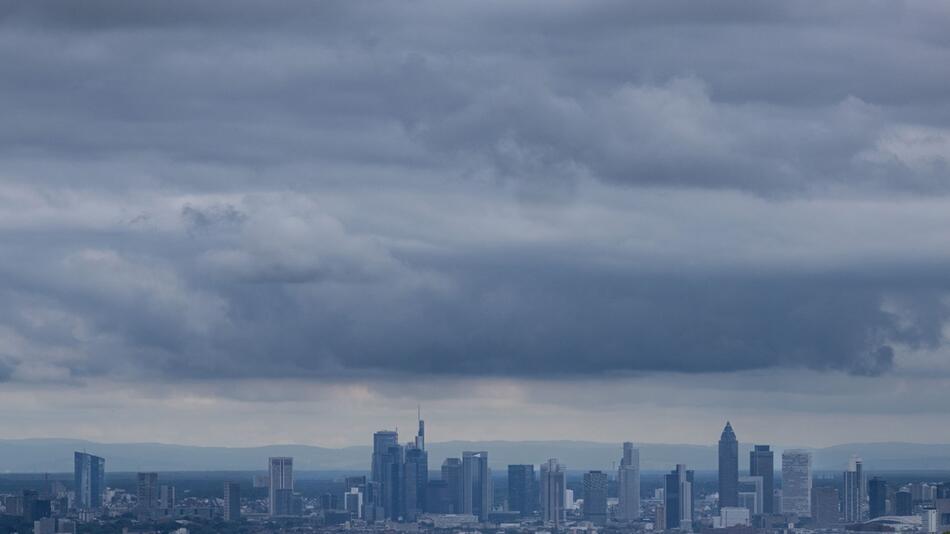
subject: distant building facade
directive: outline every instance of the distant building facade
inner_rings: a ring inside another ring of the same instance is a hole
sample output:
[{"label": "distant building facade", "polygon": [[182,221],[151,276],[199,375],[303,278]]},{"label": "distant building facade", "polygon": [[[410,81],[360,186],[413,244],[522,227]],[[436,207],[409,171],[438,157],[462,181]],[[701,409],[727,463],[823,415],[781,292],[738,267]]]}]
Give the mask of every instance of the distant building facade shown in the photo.
[{"label": "distant building facade", "polygon": [[608,478],[607,474],[601,471],[591,471],[584,474],[583,481],[583,494],[584,502],[583,513],[585,520],[589,521],[596,525],[606,525],[607,519],[607,510]]},{"label": "distant building facade", "polygon": [[739,464],[738,441],[730,422],[727,421],[720,438],[718,446],[718,473],[719,507],[735,507],[739,506],[738,491]]},{"label": "distant building facade", "polygon": [[753,449],[750,453],[750,466],[749,468],[750,476],[761,476],[763,481],[763,506],[762,513],[766,514],[770,514],[774,513],[774,456],[773,452],[768,445],[754,445]]},{"label": "distant building facade", "polygon": [[618,518],[624,521],[635,521],[640,519],[641,512],[640,508],[640,473],[639,450],[635,448],[632,442],[624,442],[623,447],[623,454],[618,471]]},{"label": "distant building facade", "polygon": [[271,457],[268,461],[269,485],[269,515],[273,517],[292,514],[294,481],[293,470],[293,457]]},{"label": "distant building facade", "polygon": [[102,508],[105,489],[104,479],[105,475],[105,460],[100,457],[81,452],[74,452],[74,459],[75,508],[87,511],[98,510]]},{"label": "distant building facade", "polygon": [[812,463],[812,457],[810,452],[802,450],[785,450],[782,455],[782,485],[781,510],[783,514],[793,514],[800,518],[811,518]]}]

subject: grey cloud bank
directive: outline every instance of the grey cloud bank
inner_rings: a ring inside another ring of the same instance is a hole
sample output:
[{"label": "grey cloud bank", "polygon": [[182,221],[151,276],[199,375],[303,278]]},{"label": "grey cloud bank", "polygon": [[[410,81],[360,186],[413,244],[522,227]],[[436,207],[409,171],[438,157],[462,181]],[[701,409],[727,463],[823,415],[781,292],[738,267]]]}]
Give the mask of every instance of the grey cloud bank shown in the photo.
[{"label": "grey cloud bank", "polygon": [[557,378],[802,368],[864,376],[900,372],[900,352],[935,352],[938,376],[948,372],[943,354],[950,266],[950,92],[950,11],[936,3],[820,2],[778,6],[733,1],[705,7],[687,3],[466,3],[358,4],[342,2],[262,4],[166,2],[138,8],[119,2],[56,3],[9,2],[0,11],[0,239],[0,381],[80,385],[100,377],[132,382],[247,378],[349,380],[423,375]]}]

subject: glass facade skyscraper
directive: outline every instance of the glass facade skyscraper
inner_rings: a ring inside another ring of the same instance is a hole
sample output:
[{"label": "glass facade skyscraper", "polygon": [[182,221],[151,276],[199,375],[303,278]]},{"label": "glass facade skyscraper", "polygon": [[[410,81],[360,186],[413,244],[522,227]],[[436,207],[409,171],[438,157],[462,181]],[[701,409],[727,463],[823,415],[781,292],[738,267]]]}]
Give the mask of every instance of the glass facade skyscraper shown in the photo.
[{"label": "glass facade skyscraper", "polygon": [[103,458],[82,452],[74,452],[74,459],[75,507],[80,510],[99,510],[102,506],[105,487],[104,480],[104,468],[105,462]]},{"label": "glass facade skyscraper", "polygon": [[773,452],[768,445],[755,445],[752,451],[750,451],[750,476],[761,476],[763,481],[763,514],[772,514],[774,510],[774,456]]},{"label": "glass facade skyscraper", "polygon": [[727,421],[720,438],[718,446],[718,469],[719,507],[738,507],[739,456],[738,451],[738,442],[730,422]]}]

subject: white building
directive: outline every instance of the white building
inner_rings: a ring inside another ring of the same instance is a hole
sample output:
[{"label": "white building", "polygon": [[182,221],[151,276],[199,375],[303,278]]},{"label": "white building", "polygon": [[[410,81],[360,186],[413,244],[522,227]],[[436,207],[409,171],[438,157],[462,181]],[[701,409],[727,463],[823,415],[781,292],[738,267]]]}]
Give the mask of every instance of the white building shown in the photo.
[{"label": "white building", "polygon": [[[283,492],[279,490],[294,490],[293,465],[293,459],[290,457],[271,457],[268,462],[269,464],[269,514],[273,516],[289,514],[290,503],[286,496],[289,496],[289,492]],[[289,502],[280,502],[286,500]]]},{"label": "white building", "polygon": [[938,520],[937,511],[934,509],[926,509],[921,511],[920,515],[921,519],[922,532],[925,534],[937,534]]},{"label": "white building", "polygon": [[782,481],[781,512],[787,514],[793,514],[799,517],[811,517],[812,460],[811,454],[803,450],[788,450],[782,453]]},{"label": "white building", "polygon": [[720,510],[720,516],[713,519],[713,524],[714,528],[727,528],[737,526],[751,526],[751,517],[750,512],[747,508],[739,507],[722,507]]}]

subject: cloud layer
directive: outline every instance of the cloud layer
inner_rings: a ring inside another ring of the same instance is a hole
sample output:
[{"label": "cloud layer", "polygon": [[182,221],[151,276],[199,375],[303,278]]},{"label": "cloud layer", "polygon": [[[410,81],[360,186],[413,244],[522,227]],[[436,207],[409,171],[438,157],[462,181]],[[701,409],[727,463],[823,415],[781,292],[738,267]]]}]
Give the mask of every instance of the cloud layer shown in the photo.
[{"label": "cloud layer", "polygon": [[442,376],[548,378],[798,369],[877,375],[894,370],[900,351],[939,350],[945,342],[950,234],[950,70],[950,10],[931,3],[800,3],[785,7],[728,1],[713,8],[687,3],[471,3],[355,4],[347,2],[261,4],[164,2],[141,10],[117,2],[13,3],[0,11],[0,114],[0,381],[79,383],[91,380],[342,379]]}]

